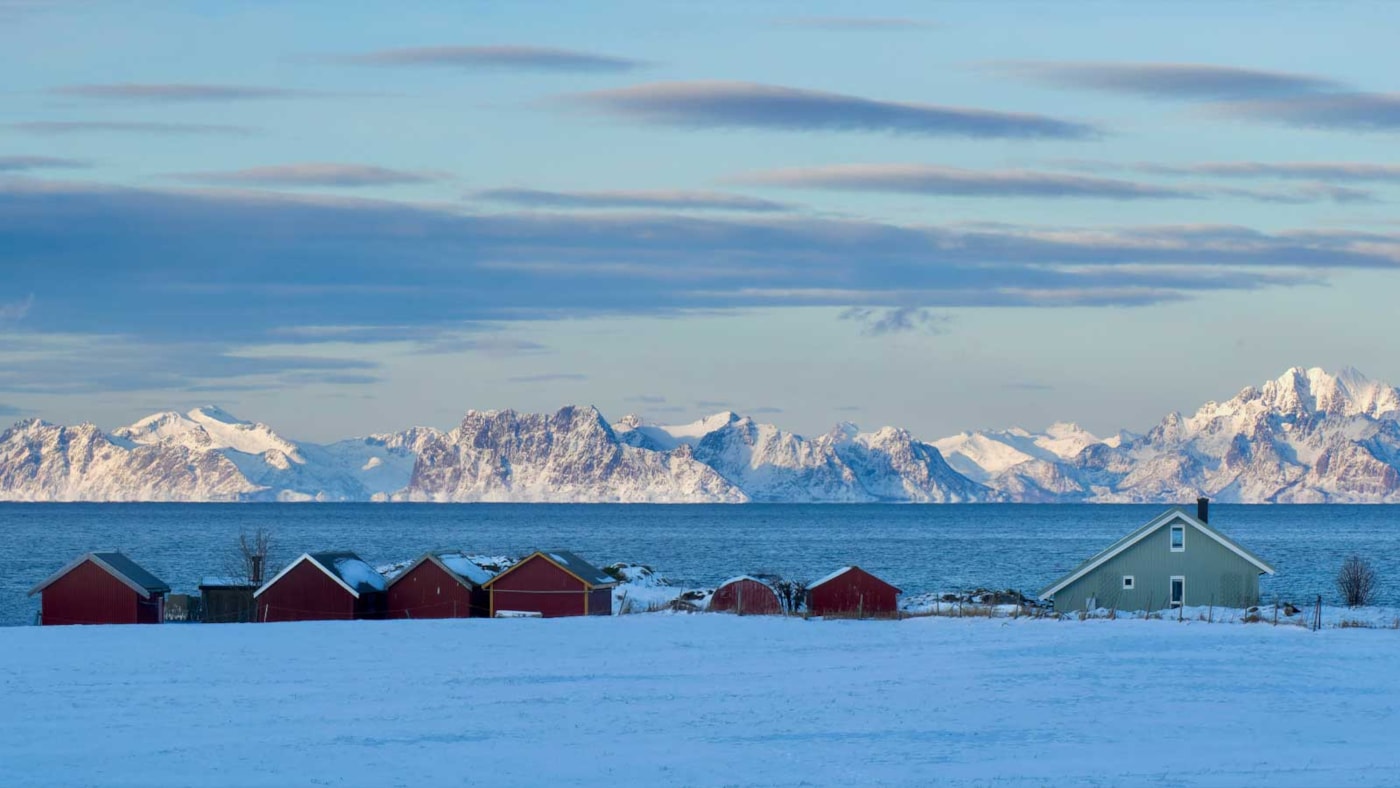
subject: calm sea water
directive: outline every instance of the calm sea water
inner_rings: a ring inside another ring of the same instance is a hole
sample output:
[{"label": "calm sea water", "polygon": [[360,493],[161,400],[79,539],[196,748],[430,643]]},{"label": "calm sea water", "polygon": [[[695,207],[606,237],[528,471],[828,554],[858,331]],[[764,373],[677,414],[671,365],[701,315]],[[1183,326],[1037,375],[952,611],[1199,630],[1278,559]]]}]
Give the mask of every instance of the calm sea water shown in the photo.
[{"label": "calm sea water", "polygon": [[[522,554],[538,548],[568,548],[601,565],[619,560],[648,564],[679,585],[706,586],[740,573],[772,572],[809,580],[848,563],[857,563],[912,593],[984,586],[1034,592],[1073,566],[1164,510],[1157,505],[750,505],[732,506],[293,504],[0,504],[0,528],[6,548],[0,552],[0,625],[32,624],[38,605],[27,590],[74,557],[89,550],[118,548],[170,583],[176,592],[194,591],[201,575],[222,573],[239,532],[263,527],[276,535],[275,567],[307,550],[352,549],[374,564],[414,557],[429,549],[451,547],[492,554]],[[1382,582],[1380,603],[1400,606],[1400,506],[1212,506],[1211,523],[1275,565],[1280,574],[1263,580],[1263,595],[1298,601],[1320,594],[1334,600],[1333,576],[1343,558],[1353,551],[1372,558]]]}]

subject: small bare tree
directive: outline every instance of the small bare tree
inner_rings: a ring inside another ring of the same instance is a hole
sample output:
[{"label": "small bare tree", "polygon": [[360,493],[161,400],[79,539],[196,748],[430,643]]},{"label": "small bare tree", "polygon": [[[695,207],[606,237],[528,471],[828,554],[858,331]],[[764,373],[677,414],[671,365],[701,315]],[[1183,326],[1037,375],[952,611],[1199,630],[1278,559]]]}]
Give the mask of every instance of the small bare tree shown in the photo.
[{"label": "small bare tree", "polygon": [[1353,554],[1344,561],[1336,579],[1338,589],[1348,607],[1366,606],[1370,603],[1374,595],[1376,583],[1375,571],[1368,561],[1358,555]]},{"label": "small bare tree", "polygon": [[273,541],[271,532],[264,528],[259,528],[250,533],[246,531],[240,533],[236,549],[230,554],[229,569],[234,578],[259,586],[266,578],[269,567],[268,563]]}]

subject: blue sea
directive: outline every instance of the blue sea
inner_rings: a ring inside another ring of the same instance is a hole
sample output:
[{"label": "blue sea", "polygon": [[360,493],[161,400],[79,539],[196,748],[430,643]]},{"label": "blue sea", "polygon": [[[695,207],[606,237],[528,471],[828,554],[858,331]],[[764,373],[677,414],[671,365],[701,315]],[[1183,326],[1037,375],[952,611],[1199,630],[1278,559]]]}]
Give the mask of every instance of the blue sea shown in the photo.
[{"label": "blue sea", "polygon": [[[0,504],[0,527],[6,548],[0,552],[0,625],[32,624],[39,604],[28,590],[81,552],[119,548],[181,592],[194,592],[202,575],[223,573],[240,532],[264,528],[274,533],[273,569],[307,551],[349,549],[375,564],[415,557],[430,548],[456,548],[496,555],[520,555],[539,548],[567,548],[601,565],[621,561],[647,564],[678,585],[703,588],[740,573],[770,572],[805,581],[852,562],[879,574],[911,594],[979,587],[1021,589],[1030,595],[1084,559],[1164,510],[1158,505],[568,505],[508,504]],[[1264,599],[1335,601],[1334,575],[1345,556],[1355,552],[1371,559],[1381,580],[1379,604],[1400,605],[1400,506],[1257,506],[1213,504],[1210,523],[1276,566],[1279,575],[1261,581]]]}]

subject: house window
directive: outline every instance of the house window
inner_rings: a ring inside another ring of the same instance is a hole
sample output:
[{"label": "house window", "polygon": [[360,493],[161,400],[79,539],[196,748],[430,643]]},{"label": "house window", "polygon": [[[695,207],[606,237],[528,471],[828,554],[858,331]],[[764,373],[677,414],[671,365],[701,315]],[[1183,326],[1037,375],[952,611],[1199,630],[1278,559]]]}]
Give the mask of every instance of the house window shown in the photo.
[{"label": "house window", "polygon": [[1125,590],[1132,590],[1135,586],[1135,577],[1130,575],[1125,575],[1122,579],[1122,588]]},{"label": "house window", "polygon": [[1185,540],[1185,525],[1172,525],[1170,535],[1170,550],[1173,552],[1183,552],[1185,548],[1184,542]]},{"label": "house window", "polygon": [[1170,604],[1172,608],[1181,607],[1184,603],[1184,590],[1185,578],[1182,576],[1175,576],[1170,578]]}]

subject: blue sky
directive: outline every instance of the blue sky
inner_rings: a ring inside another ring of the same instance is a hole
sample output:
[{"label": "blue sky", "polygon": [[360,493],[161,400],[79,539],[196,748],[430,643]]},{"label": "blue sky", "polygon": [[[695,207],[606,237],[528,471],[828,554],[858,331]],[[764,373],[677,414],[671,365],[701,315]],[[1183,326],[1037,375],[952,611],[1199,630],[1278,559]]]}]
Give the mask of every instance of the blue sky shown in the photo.
[{"label": "blue sky", "polygon": [[730,407],[808,433],[840,420],[906,426],[928,439],[964,429],[1075,420],[1098,432],[1147,427],[1167,411],[1227,397],[1292,365],[1356,366],[1376,377],[1400,380],[1388,333],[1400,254],[1397,62],[1387,4],[1247,3],[585,3],[108,2],[0,0],[0,271],[0,414],[117,426],[152,410],[212,403],[313,440],[422,423],[447,427],[468,407],[548,410],[572,402],[674,422]]}]

